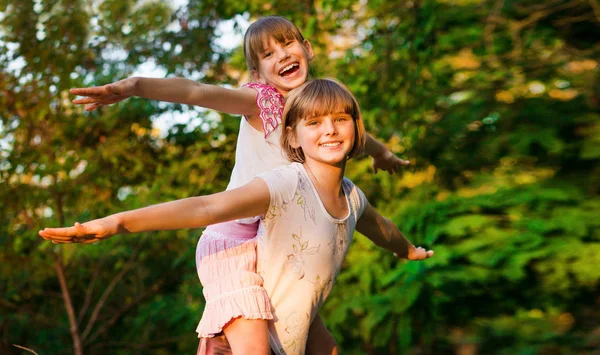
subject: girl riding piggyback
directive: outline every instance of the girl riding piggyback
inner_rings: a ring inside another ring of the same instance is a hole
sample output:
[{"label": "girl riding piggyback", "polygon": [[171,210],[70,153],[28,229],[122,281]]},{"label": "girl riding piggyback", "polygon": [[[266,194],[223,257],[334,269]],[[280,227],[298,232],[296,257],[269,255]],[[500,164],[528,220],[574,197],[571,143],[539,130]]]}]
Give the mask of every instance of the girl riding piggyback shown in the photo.
[{"label": "girl riding piggyback", "polygon": [[[434,255],[433,251],[414,246],[392,221],[382,216],[370,205],[362,191],[343,175],[347,160],[361,152],[365,141],[363,124],[358,104],[351,93],[341,84],[333,80],[321,79],[305,84],[291,93],[284,114],[282,146],[292,163],[261,174],[241,187],[212,195],[187,198],[120,213],[65,228],[46,228],[38,233],[44,238],[57,243],[93,243],[121,233],[136,233],[148,231],[199,227],[235,219],[262,216],[257,238],[258,269],[271,300],[275,317],[268,322],[268,340],[273,351],[278,354],[289,355],[336,353],[335,343],[324,337],[314,337],[315,333],[323,335],[324,326],[317,313],[328,297],[341,269],[355,230],[365,235],[377,245],[409,260],[424,260]],[[239,352],[269,354],[269,348],[258,348],[262,340],[252,337],[261,334],[258,327],[253,332],[236,334],[235,341],[245,341]],[[199,354],[231,354],[227,339],[220,337],[202,338]],[[227,280],[232,269],[225,264],[222,276]],[[247,262],[247,258],[237,258],[240,264]],[[201,346],[208,343],[213,345],[211,349]]]},{"label": "girl riding piggyback", "polygon": [[[89,104],[86,110],[94,110],[104,105],[118,102],[132,96],[204,107],[231,114],[242,114],[236,150],[236,160],[227,190],[235,189],[248,183],[259,174],[290,163],[281,146],[282,129],[281,124],[285,99],[290,91],[305,83],[309,75],[309,64],[314,56],[310,42],[306,40],[296,26],[283,17],[271,16],[259,19],[248,28],[244,38],[244,53],[253,81],[236,89],[200,83],[181,78],[166,78],[162,79],[133,77],[100,87],[72,89],[71,93],[87,97],[72,101],[77,104]],[[256,238],[258,226],[258,216],[209,226],[205,230],[197,245],[196,258],[198,275],[203,286],[206,306],[197,330],[199,337],[208,338],[224,333],[235,354],[269,353],[267,321],[273,319],[271,300],[263,286],[263,278],[256,273]],[[373,167],[393,173],[409,163],[398,158],[383,145],[367,134],[365,150],[373,159]],[[322,338],[331,339],[322,326],[323,337],[317,336],[316,344]]]}]

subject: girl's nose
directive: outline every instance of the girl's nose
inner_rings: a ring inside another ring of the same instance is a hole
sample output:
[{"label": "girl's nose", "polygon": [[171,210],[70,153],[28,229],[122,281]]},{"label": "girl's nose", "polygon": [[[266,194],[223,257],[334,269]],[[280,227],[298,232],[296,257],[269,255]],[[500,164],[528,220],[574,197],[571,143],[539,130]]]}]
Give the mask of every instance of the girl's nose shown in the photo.
[{"label": "girl's nose", "polygon": [[287,49],[285,48],[280,48],[278,52],[279,59],[281,60],[286,59],[290,57],[290,55]]},{"label": "girl's nose", "polygon": [[335,135],[337,132],[337,130],[333,120],[329,119],[324,120],[322,127],[324,128],[324,130],[325,134],[330,135]]}]

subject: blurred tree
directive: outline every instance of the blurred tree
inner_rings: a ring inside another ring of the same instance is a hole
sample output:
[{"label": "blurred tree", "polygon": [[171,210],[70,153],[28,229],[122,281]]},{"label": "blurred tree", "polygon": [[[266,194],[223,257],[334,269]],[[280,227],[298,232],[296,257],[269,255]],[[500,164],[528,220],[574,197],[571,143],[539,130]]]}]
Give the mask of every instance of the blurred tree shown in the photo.
[{"label": "blurred tree", "polygon": [[0,215],[0,353],[16,352],[13,342],[43,353],[159,353],[192,353],[198,343],[193,330],[204,305],[194,268],[194,244],[199,231],[165,232],[130,238],[116,238],[94,246],[56,246],[43,242],[33,233],[42,226],[65,224],[162,201],[223,190],[232,164],[238,119],[191,109],[201,123],[195,128],[180,124],[161,136],[151,127],[154,116],[187,108],[134,99],[89,115],[69,103],[68,87],[98,85],[131,75],[138,65],[153,62],[169,74],[238,86],[245,70],[241,49],[230,52],[213,43],[220,20],[242,19],[252,21],[260,15],[280,14],[291,19],[314,45],[313,75],[338,77],[358,96],[368,130],[388,142],[389,148],[413,162],[401,177],[371,174],[368,158],[351,162],[348,174],[382,213],[392,217],[413,242],[435,247],[436,257],[422,264],[399,262],[358,235],[332,295],[321,312],[344,353],[587,353],[598,347],[600,291],[599,256],[600,117],[599,52],[600,6],[593,0],[511,1],[507,0],[323,1],[191,1],[176,10],[159,1],[0,1],[0,133],[0,200],[5,212]]},{"label": "blurred tree", "polygon": [[[0,353],[16,352],[11,343],[21,344],[43,353],[64,352],[70,342],[74,353],[106,353],[107,349],[185,349],[189,352],[198,345],[192,329],[202,309],[201,290],[194,272],[193,244],[198,232],[160,233],[149,239],[126,238],[88,247],[54,246],[40,241],[35,232],[43,226],[69,224],[124,209],[224,189],[232,165],[235,124],[219,125],[204,113],[197,113],[204,125],[192,130],[176,126],[163,138],[152,125],[151,118],[172,108],[152,102],[136,100],[87,115],[70,103],[69,88],[112,81],[130,74],[136,66],[152,58],[177,57],[183,45],[171,42],[183,28],[169,29],[183,11],[175,12],[164,2],[108,1],[92,3],[82,1],[40,1],[10,2],[2,1],[0,62],[2,149],[0,200],[4,211],[2,215],[1,282]],[[172,61],[169,68],[173,72],[202,73],[211,81],[211,67],[217,75],[221,61],[214,62],[210,45],[214,27],[198,32],[205,40],[190,45],[191,36],[179,35],[178,40],[189,49],[181,62]],[[216,24],[220,18],[210,10],[191,15],[190,22]],[[156,330],[163,334],[157,342]],[[193,52],[204,54],[190,58]]]}]

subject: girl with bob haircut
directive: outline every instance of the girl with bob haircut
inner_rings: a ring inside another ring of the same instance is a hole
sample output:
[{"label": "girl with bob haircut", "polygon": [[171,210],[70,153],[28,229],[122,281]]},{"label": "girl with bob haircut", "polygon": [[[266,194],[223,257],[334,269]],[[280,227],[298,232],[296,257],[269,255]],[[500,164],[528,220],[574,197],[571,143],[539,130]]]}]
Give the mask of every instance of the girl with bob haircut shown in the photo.
[{"label": "girl with bob haircut", "polygon": [[[281,143],[292,159],[302,159],[261,174],[245,185],[220,193],[183,199],[116,214],[67,228],[47,228],[39,232],[43,238],[58,243],[93,243],[120,233],[136,233],[150,231],[200,227],[237,219],[260,216],[257,240],[257,272],[264,281],[264,287],[271,299],[274,318],[268,321],[268,339],[271,349],[279,354],[301,354],[322,351],[336,354],[335,344],[323,344],[313,340],[309,333],[317,326],[323,326],[317,313],[330,293],[356,229],[378,245],[410,260],[422,260],[432,256],[433,251],[414,246],[407,240],[394,223],[378,214],[368,202],[360,189],[344,176],[347,158],[361,151],[364,144],[364,131],[359,108],[354,97],[344,86],[333,80],[323,79],[309,82],[290,94],[286,103],[284,120],[285,134]],[[255,343],[261,340],[247,337],[248,348],[258,349]],[[207,351],[211,344],[205,341],[198,351]],[[217,337],[214,341],[222,341],[226,345],[226,339]]]},{"label": "girl with bob haircut", "polygon": [[[342,112],[350,115],[355,123],[355,142],[348,156],[349,159],[362,153],[364,149],[366,140],[366,134],[358,102],[346,87],[341,83],[333,79],[329,78],[314,81],[309,84],[305,84],[292,92],[288,97],[289,102],[285,107],[284,114],[284,126],[286,130],[294,131],[299,122],[304,119],[313,117],[324,116],[329,113]],[[291,141],[292,137],[289,133],[282,136],[282,146],[289,160],[293,162],[304,163],[305,157],[301,148],[295,148],[291,146]]]}]

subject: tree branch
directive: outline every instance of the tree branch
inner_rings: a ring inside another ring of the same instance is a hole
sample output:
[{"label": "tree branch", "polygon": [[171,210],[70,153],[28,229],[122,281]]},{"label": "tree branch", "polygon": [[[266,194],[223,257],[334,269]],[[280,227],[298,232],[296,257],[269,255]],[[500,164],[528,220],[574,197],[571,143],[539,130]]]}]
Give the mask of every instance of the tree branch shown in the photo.
[{"label": "tree branch", "polygon": [[61,262],[59,256],[53,255],[54,260],[54,264],[62,293],[63,298],[67,313],[70,326],[69,330],[73,341],[73,349],[75,355],[82,355],[82,344],[79,332],[78,325],[76,320],[74,308],[72,302],[69,292],[64,271],[64,267]]},{"label": "tree branch", "polygon": [[588,13],[577,16],[569,17],[562,18],[553,22],[556,26],[562,26],[567,25],[572,23],[583,22],[587,20],[594,20],[595,18],[594,14],[592,13]]},{"label": "tree branch", "polygon": [[36,355],[38,355],[38,353],[33,350],[26,347],[15,344],[12,344],[13,346],[26,351],[32,353]]},{"label": "tree branch", "polygon": [[184,336],[179,336],[167,338],[160,340],[139,344],[135,344],[130,342],[103,342],[101,347],[120,347],[136,349],[143,350],[147,350],[150,348],[178,342],[185,339],[189,337],[188,335],[182,335]]},{"label": "tree branch", "polygon": [[597,21],[600,22],[600,4],[595,0],[588,0],[589,3],[593,10],[593,12]]},{"label": "tree branch", "polygon": [[101,309],[102,309],[108,297],[122,278],[129,270],[133,265],[135,259],[143,244],[141,241],[129,259],[127,263],[119,273],[115,276],[102,295],[98,301],[94,309],[86,327],[82,334],[83,341],[85,341],[96,321]]},{"label": "tree branch", "polygon": [[113,315],[113,317],[103,324],[93,335],[86,339],[86,343],[90,343],[92,342],[101,335],[107,332],[108,329],[115,324],[118,319],[129,311],[140,302],[150,295],[158,292],[164,285],[164,281],[159,281],[147,290],[141,294],[130,303]]},{"label": "tree branch", "polygon": [[80,325],[91,303],[92,296],[94,287],[100,273],[102,265],[106,259],[104,256],[97,264],[94,271],[92,275],[92,279],[86,291],[85,299],[84,304],[80,310],[77,321]]},{"label": "tree branch", "polygon": [[514,46],[511,56],[513,58],[521,57],[523,48],[522,49],[521,31],[525,28],[557,12],[565,10],[569,8],[575,7],[581,4],[581,0],[572,0],[572,1],[553,7],[551,5],[539,10],[534,11],[526,18],[522,20],[509,22],[509,27],[510,35],[514,45]]},{"label": "tree branch", "polygon": [[500,64],[497,57],[495,53],[494,42],[494,32],[496,24],[496,21],[492,20],[498,18],[501,10],[504,4],[504,0],[496,0],[492,10],[486,21],[486,24],[484,30],[484,41],[488,55],[488,63],[491,68],[498,68]]}]

